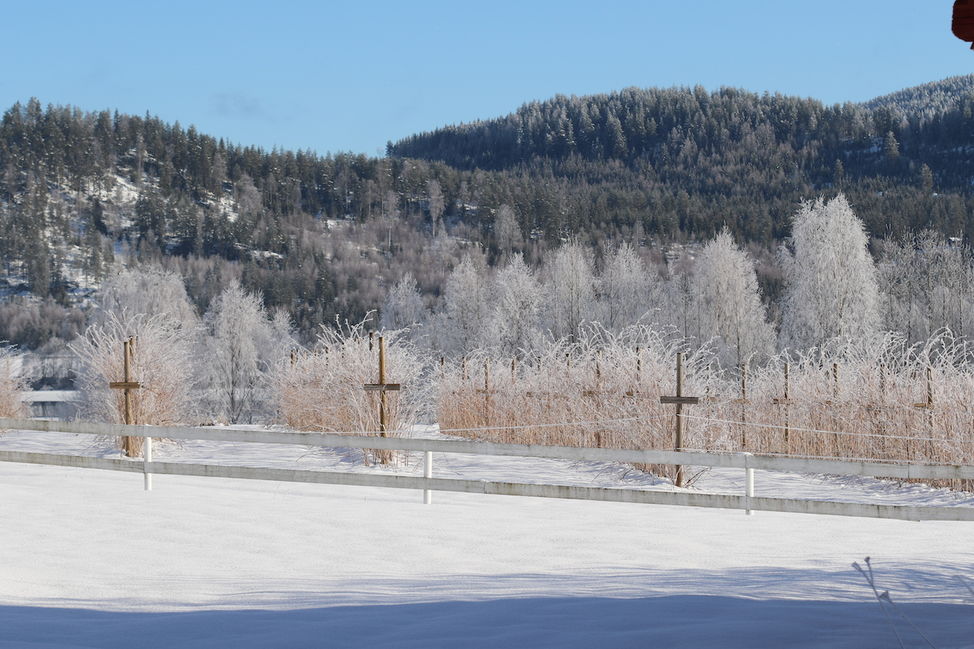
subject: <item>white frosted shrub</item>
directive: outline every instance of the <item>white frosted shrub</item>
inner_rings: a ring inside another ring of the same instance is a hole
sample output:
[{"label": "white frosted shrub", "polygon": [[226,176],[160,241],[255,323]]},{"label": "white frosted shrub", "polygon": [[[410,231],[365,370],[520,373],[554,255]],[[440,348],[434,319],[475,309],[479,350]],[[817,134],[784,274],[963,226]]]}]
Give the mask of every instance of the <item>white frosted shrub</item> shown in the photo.
[{"label": "white frosted shrub", "polygon": [[[276,380],[280,418],[288,427],[299,430],[337,432],[373,432],[380,435],[380,392],[364,390],[363,385],[378,383],[378,335],[370,339],[364,330],[364,323],[340,329],[323,329],[314,348],[296,354],[291,362],[281,367]],[[427,394],[420,379],[424,363],[398,330],[384,333],[386,349],[385,382],[401,384],[402,390],[386,392],[386,436],[405,436],[418,419]],[[393,453],[372,450],[366,457],[366,461],[390,462],[393,458]]]},{"label": "white frosted shrub", "polygon": [[[196,401],[198,393],[193,382],[194,332],[183,327],[166,317],[109,313],[103,323],[91,325],[70,347],[81,361],[81,369],[77,378],[79,389],[84,393],[86,404],[84,415],[94,421],[124,423],[124,391],[109,388],[109,382],[123,380],[123,343],[134,335],[135,343],[131,366],[131,377],[142,384],[142,388],[132,391],[132,423],[150,425],[172,425],[194,423],[197,419]],[[131,455],[140,453],[141,441],[137,439],[130,449]]]},{"label": "white frosted shrub", "polygon": [[21,397],[23,392],[27,389],[26,383],[19,373],[19,360],[11,349],[0,348],[0,417],[6,417],[13,418],[26,416],[27,412]]},{"label": "white frosted shrub", "polygon": [[[597,325],[583,326],[575,343],[563,338],[540,346],[536,354],[524,359],[495,359],[482,352],[443,365],[438,400],[438,419],[442,432],[502,442],[607,448],[673,448],[672,407],[659,404],[660,394],[675,394],[675,354],[685,348],[673,333],[644,325],[631,326],[616,335]],[[705,349],[685,355],[685,390],[689,393],[713,392],[719,386],[711,352]],[[672,467],[652,467],[657,473],[670,475]]]}]

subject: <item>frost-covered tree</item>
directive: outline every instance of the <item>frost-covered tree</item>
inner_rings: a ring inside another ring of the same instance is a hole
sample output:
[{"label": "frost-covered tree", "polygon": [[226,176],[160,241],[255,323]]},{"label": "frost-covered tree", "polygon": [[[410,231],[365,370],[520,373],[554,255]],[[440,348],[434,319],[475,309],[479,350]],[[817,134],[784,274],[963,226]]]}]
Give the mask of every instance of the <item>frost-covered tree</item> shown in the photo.
[{"label": "frost-covered tree", "polygon": [[719,359],[724,366],[741,365],[756,357],[761,359],[773,351],[774,331],[767,319],[766,309],[761,301],[753,261],[735,243],[726,227],[716,238],[705,246],[696,260],[695,272],[692,278],[692,295],[696,305],[695,311],[702,341],[711,340],[715,343]]},{"label": "frost-covered tree", "polygon": [[440,349],[446,353],[462,354],[482,346],[488,311],[486,283],[485,278],[486,272],[478,268],[468,255],[451,272],[445,283],[441,309],[438,315],[436,327]]},{"label": "frost-covered tree", "polygon": [[658,294],[654,279],[647,270],[645,265],[629,243],[623,243],[613,252],[607,255],[599,282],[601,302],[601,315],[602,323],[608,330],[616,332],[639,321],[644,315],[658,308]]},{"label": "frost-covered tree", "polygon": [[184,284],[179,275],[159,268],[151,267],[124,269],[105,280],[94,298],[97,307],[92,313],[93,322],[104,323],[112,313],[123,319],[137,315],[159,316],[169,319],[178,326],[188,329],[196,327],[198,323],[198,317],[187,295]]},{"label": "frost-covered tree", "polygon": [[437,180],[433,179],[428,181],[427,185],[428,189],[428,203],[432,227],[433,238],[437,237],[443,231],[443,223],[442,219],[445,209],[445,199],[440,184]]},{"label": "frost-covered tree", "polygon": [[268,332],[271,338],[260,342],[260,348],[263,362],[270,372],[278,366],[284,362],[297,345],[295,330],[290,314],[284,308],[278,308],[271,314]]},{"label": "frost-covered tree", "polygon": [[390,290],[381,308],[380,325],[382,329],[401,329],[422,323],[425,318],[425,311],[423,299],[419,291],[415,278],[411,273],[407,272]]},{"label": "frost-covered tree", "polygon": [[803,203],[794,217],[790,249],[783,252],[782,260],[785,282],[781,336],[781,346],[802,349],[818,346],[834,338],[869,338],[880,329],[879,296],[875,265],[867,248],[868,239],[861,220],[856,217],[845,197],[840,195],[830,201],[819,200]]},{"label": "frost-covered tree", "polygon": [[522,245],[522,233],[513,209],[509,205],[503,204],[497,210],[494,225],[494,234],[497,246],[502,255],[510,254]]},{"label": "frost-covered tree", "polygon": [[575,339],[583,322],[592,320],[596,309],[596,284],[590,251],[576,240],[563,245],[553,253],[549,253],[549,262],[545,265],[546,277],[545,287],[546,299],[543,320],[554,336],[558,338],[565,337]]},{"label": "frost-covered tree", "polygon": [[21,359],[9,348],[0,347],[0,417],[20,417],[25,415],[26,411],[21,396],[27,385],[20,372],[21,364]]},{"label": "frost-covered tree", "polygon": [[885,327],[902,332],[911,343],[926,340],[938,330],[945,328],[957,335],[971,337],[974,333],[974,265],[971,250],[959,242],[948,241],[941,234],[929,231],[899,242],[882,241],[878,273],[881,290],[881,310]]},{"label": "frost-covered tree", "polygon": [[682,256],[667,265],[667,277],[663,287],[663,299],[666,305],[661,319],[663,323],[672,326],[686,338],[700,338],[699,319],[695,312],[696,305],[693,296],[693,281],[694,265],[693,260],[686,256]]},{"label": "frost-covered tree", "polygon": [[222,414],[229,422],[238,422],[246,418],[252,418],[256,408],[255,402],[258,391],[263,388],[274,360],[267,357],[267,346],[274,338],[272,326],[263,307],[261,294],[246,292],[236,283],[232,283],[214,301],[205,317],[205,323],[208,331],[212,357],[212,385],[217,395],[216,404]]},{"label": "frost-covered tree", "polygon": [[539,336],[539,318],[542,299],[540,286],[531,269],[527,267],[520,254],[515,254],[507,265],[498,272],[495,278],[492,303],[493,307],[490,317],[489,336],[493,344],[502,356],[520,357],[534,346]]}]

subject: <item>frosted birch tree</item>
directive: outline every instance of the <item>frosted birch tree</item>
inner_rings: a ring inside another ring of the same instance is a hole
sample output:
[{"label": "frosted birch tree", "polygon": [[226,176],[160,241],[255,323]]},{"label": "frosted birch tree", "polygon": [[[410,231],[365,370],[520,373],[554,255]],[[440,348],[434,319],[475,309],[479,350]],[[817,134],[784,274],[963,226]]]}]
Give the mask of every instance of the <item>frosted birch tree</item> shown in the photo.
[{"label": "frosted birch tree", "polygon": [[684,255],[667,265],[667,277],[663,287],[663,299],[665,306],[662,320],[664,324],[672,326],[676,329],[686,338],[700,338],[699,319],[695,312],[696,305],[693,296],[693,275],[695,271],[695,265],[693,260]]},{"label": "frosted birch tree", "polygon": [[135,269],[124,269],[106,279],[94,297],[97,308],[91,313],[95,323],[104,323],[110,314],[115,314],[123,321],[128,317],[133,317],[137,315],[160,316],[170,320],[177,326],[188,330],[198,326],[198,316],[187,295],[183,281],[178,274],[155,267],[146,267]]},{"label": "frosted birch tree", "polygon": [[539,320],[542,297],[541,288],[531,269],[525,264],[520,254],[515,254],[507,265],[498,272],[495,279],[488,337],[502,356],[519,357],[534,347],[539,336]]},{"label": "frosted birch tree", "polygon": [[386,297],[381,308],[380,325],[383,329],[391,329],[396,330],[422,323],[425,318],[425,311],[423,299],[413,275],[407,272],[390,290]]},{"label": "frosted birch tree", "polygon": [[205,323],[209,334],[212,358],[212,385],[216,395],[216,406],[229,422],[234,423],[253,416],[255,409],[255,397],[270,369],[267,358],[262,356],[261,349],[273,338],[271,324],[264,310],[260,294],[247,292],[238,284],[234,282],[217,297],[205,317]]},{"label": "frosted birch tree", "polygon": [[725,228],[716,238],[705,246],[698,257],[691,283],[701,341],[713,340],[719,359],[724,366],[740,366],[755,358],[761,359],[773,352],[774,332],[761,301],[753,261],[735,243],[730,233]]},{"label": "frosted birch tree", "polygon": [[955,334],[970,337],[974,331],[974,266],[970,249],[957,242],[947,241],[941,234],[928,231],[900,242],[882,241],[878,272],[881,289],[881,306],[884,326],[902,332],[911,343],[926,340],[939,329],[947,328]]},{"label": "frosted birch tree", "polygon": [[563,245],[553,253],[549,253],[550,262],[546,264],[545,271],[547,279],[545,283],[546,303],[544,310],[544,320],[553,335],[557,338],[567,337],[575,339],[583,322],[592,320],[596,310],[596,284],[590,252],[576,240]]},{"label": "frosted birch tree", "polygon": [[522,245],[522,233],[513,209],[509,205],[503,204],[497,210],[494,225],[494,234],[497,246],[502,255],[506,255],[511,254]]},{"label": "frosted birch tree", "polygon": [[462,354],[482,346],[488,311],[485,277],[486,271],[481,271],[467,255],[453,270],[446,281],[443,294],[442,305],[437,324],[440,349],[448,353]]},{"label": "frosted birch tree", "polygon": [[428,181],[427,185],[428,191],[428,203],[432,227],[432,233],[434,240],[443,230],[443,224],[442,217],[445,210],[445,199],[440,184],[437,180],[433,179]]},{"label": "frosted birch tree", "polygon": [[868,239],[861,220],[856,217],[845,197],[841,195],[829,201],[819,200],[803,203],[794,217],[790,250],[783,251],[782,262],[786,284],[783,305],[781,340],[782,347],[802,349],[819,346],[832,339],[868,338],[876,334],[880,326],[878,285],[875,265],[867,248]]},{"label": "frosted birch tree", "polygon": [[658,309],[658,291],[654,279],[647,270],[645,265],[630,244],[624,242],[614,252],[607,254],[599,282],[601,302],[601,312],[602,324],[611,331],[617,332],[635,323],[648,313]]}]

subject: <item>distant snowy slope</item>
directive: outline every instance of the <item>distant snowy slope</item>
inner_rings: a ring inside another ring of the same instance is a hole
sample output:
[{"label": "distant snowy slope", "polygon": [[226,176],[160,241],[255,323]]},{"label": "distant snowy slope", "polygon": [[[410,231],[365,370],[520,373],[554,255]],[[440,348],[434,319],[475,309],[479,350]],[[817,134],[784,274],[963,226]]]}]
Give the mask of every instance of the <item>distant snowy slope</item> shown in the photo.
[{"label": "distant snowy slope", "polygon": [[890,108],[907,117],[917,117],[922,123],[936,115],[955,109],[960,106],[963,100],[974,95],[974,74],[953,77],[908,88],[864,102],[864,106],[872,110],[885,107]]}]

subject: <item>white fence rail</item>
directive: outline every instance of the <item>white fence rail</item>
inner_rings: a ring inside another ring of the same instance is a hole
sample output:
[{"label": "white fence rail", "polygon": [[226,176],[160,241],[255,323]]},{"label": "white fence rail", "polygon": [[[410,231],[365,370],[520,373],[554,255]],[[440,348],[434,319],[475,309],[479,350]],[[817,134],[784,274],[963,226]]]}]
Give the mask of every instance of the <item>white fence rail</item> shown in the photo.
[{"label": "white fence rail", "polygon": [[[151,461],[151,455],[143,460],[113,459],[0,450],[0,461],[135,472],[153,474],[214,477],[423,490],[428,504],[430,491],[442,491],[719,508],[917,520],[974,521],[974,506],[910,506],[760,497],[753,497],[753,470],[914,479],[974,479],[974,466],[915,464],[813,459],[694,451],[634,450],[507,444],[474,441],[387,437],[383,438],[370,435],[188,427],[138,426],[0,418],[0,429],[133,437],[299,445],[309,447],[382,449],[424,452],[424,476],[379,475]],[[432,452],[501,456],[738,468],[746,472],[744,495],[520,483],[496,481],[432,478],[432,456]]]}]

